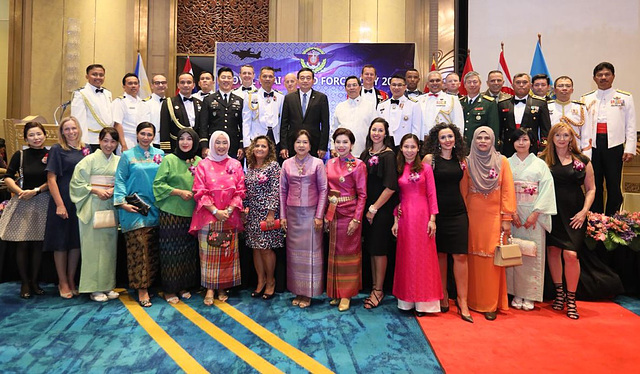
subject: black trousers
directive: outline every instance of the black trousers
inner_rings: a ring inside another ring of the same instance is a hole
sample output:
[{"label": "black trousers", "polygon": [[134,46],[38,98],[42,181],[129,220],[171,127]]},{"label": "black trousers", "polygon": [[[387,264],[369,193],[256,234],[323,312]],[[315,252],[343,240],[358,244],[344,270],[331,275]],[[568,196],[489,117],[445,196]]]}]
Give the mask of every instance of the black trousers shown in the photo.
[{"label": "black trousers", "polygon": [[[623,200],[621,188],[621,182],[623,163],[622,157],[624,152],[624,145],[622,144],[608,149],[608,142],[606,134],[596,134],[596,146],[592,152],[592,161],[596,188],[595,199],[590,211],[600,213],[604,213],[609,216],[614,214],[620,210]],[[604,183],[606,183],[607,197],[606,206],[604,203],[604,197],[603,190]]]}]

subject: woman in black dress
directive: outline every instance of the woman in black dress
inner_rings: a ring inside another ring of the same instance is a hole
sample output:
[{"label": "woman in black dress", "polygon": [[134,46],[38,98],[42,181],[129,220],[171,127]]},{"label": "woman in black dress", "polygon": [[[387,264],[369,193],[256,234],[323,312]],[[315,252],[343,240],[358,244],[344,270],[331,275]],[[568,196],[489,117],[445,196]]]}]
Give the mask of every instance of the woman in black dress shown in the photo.
[{"label": "woman in black dress", "polygon": [[447,289],[447,263],[449,253],[453,258],[453,270],[456,286],[457,295],[456,304],[463,320],[468,322],[473,323],[467,304],[468,274],[467,252],[468,248],[468,219],[466,207],[460,189],[460,184],[463,178],[468,178],[466,171],[464,142],[456,125],[444,123],[440,123],[433,127],[430,131],[427,143],[427,154],[422,161],[433,166],[439,212],[436,218],[436,243],[444,297],[441,303],[442,313],[449,310],[449,301]]},{"label": "woman in black dress", "polygon": [[373,120],[369,128],[365,151],[360,155],[360,159],[364,162],[367,168],[367,197],[366,206],[368,207],[363,226],[365,248],[369,251],[371,258],[371,263],[373,284],[371,294],[364,302],[364,308],[369,309],[376,308],[382,301],[384,297],[383,288],[387,266],[387,255],[390,248],[394,248],[393,239],[391,228],[394,222],[393,211],[398,202],[396,191],[398,190],[398,179],[395,154],[389,146],[391,142],[389,134],[389,124],[385,119],[378,117]]},{"label": "woman in black dress", "polygon": [[[572,319],[578,319],[579,315],[577,311],[575,293],[580,275],[580,264],[578,258],[578,253],[583,250],[586,228],[585,222],[588,211],[595,198],[595,186],[593,169],[589,159],[581,153],[570,125],[558,122],[549,132],[549,143],[541,156],[549,166],[554,182],[558,214],[552,217],[552,231],[547,234],[548,264],[551,275],[556,291],[556,297],[552,305],[554,310],[563,310],[566,302],[567,310],[567,316]],[[566,293],[562,281],[563,274],[562,259],[564,259],[564,276],[566,280]],[[583,184],[585,188],[584,194],[582,188]]]}]

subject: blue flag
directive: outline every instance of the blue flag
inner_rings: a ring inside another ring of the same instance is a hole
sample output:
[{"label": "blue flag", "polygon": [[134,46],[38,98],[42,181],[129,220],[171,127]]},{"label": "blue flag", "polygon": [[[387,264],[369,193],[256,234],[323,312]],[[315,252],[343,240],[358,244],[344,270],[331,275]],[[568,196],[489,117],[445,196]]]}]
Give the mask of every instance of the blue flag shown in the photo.
[{"label": "blue flag", "polygon": [[139,81],[139,89],[138,96],[142,99],[146,98],[150,96],[152,92],[150,87],[150,83],[145,69],[143,63],[140,53],[138,53],[136,62],[135,73],[138,77]]},{"label": "blue flag", "polygon": [[530,71],[530,74],[532,77],[537,74],[546,74],[553,83],[553,80],[551,76],[543,55],[539,41],[538,40],[536,46]]}]

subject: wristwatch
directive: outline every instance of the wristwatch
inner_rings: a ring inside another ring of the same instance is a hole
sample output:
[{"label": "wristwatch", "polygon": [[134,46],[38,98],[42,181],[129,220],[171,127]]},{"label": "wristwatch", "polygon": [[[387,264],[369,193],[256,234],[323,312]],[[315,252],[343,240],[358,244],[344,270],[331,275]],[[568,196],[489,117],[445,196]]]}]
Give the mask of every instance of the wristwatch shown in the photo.
[{"label": "wristwatch", "polygon": [[375,215],[377,213],[378,209],[375,208],[373,204],[371,205],[370,206],[368,210],[369,212]]},{"label": "wristwatch", "polygon": [[218,211],[217,207],[216,209],[215,207],[213,211],[212,212],[212,213],[214,216],[217,215]]}]

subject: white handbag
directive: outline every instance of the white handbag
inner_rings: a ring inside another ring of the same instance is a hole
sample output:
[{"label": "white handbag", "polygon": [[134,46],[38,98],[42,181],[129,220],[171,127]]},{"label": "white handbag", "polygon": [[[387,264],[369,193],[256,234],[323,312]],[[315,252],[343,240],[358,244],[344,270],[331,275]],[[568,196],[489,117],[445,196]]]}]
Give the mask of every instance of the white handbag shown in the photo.
[{"label": "white handbag", "polygon": [[104,210],[100,211],[95,211],[93,219],[93,229],[107,228],[111,228],[116,227],[115,215],[113,210]]}]

